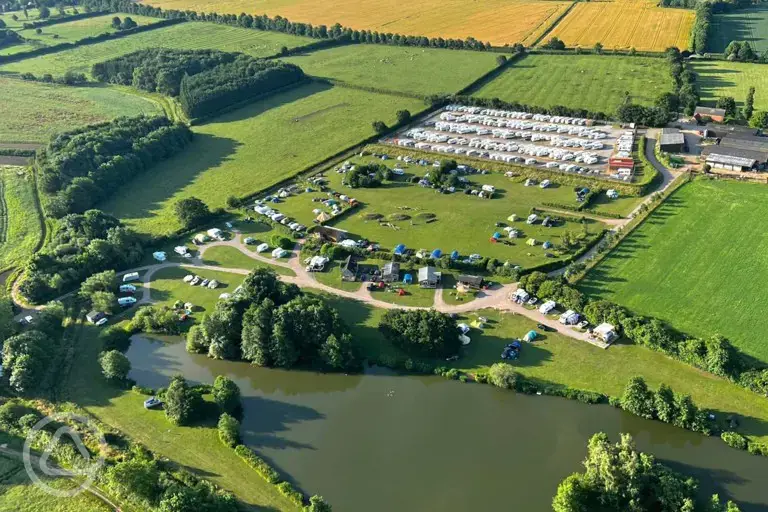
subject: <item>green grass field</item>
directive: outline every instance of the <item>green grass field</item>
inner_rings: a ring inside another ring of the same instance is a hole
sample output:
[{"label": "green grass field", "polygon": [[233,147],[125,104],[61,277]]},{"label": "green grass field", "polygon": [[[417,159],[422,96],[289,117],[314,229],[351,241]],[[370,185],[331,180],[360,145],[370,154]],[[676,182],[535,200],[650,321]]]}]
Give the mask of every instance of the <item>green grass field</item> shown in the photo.
[{"label": "green grass field", "polygon": [[660,93],[671,91],[673,83],[664,59],[585,55],[581,56],[563,55],[528,55],[514,63],[498,77],[474,92],[475,97],[498,98],[505,101],[545,107],[559,105],[612,114],[621,103],[628,91],[633,103],[650,105]]},{"label": "green grass field", "polygon": [[718,98],[725,96],[732,96],[742,106],[748,92],[749,87],[754,86],[756,90],[754,102],[755,109],[768,109],[768,71],[764,64],[741,63],[725,61],[701,61],[693,63],[693,68],[697,75],[697,83],[703,104],[714,106]]},{"label": "green grass field", "polygon": [[16,79],[0,77],[0,110],[2,117],[0,124],[0,142],[45,142],[55,133],[88,124],[104,121],[119,116],[131,116],[143,113],[160,113],[157,104],[140,96],[119,91],[111,87],[72,87],[23,81]]},{"label": "green grass field", "polygon": [[498,54],[492,53],[375,45],[347,45],[284,59],[300,66],[307,73],[319,77],[335,79],[354,85],[421,95],[427,95],[443,93],[455,93],[495,67]]},{"label": "green grass field", "polygon": [[99,35],[105,33],[112,33],[117,31],[110,25],[115,15],[122,19],[126,16],[130,16],[139,26],[148,25],[159,21],[161,19],[137,15],[127,15],[123,13],[117,13],[88,18],[41,27],[42,33],[37,34],[35,29],[20,30],[19,34],[26,39],[36,41],[47,46],[76,41],[86,37]]},{"label": "green grass field", "polygon": [[2,190],[0,205],[0,269],[23,263],[33,252],[42,234],[42,220],[37,209],[35,199],[34,183],[30,172],[18,167],[0,167],[0,178]]},{"label": "green grass field", "polygon": [[761,220],[768,209],[768,192],[760,185],[729,182],[695,181],[676,192],[643,224],[580,283],[580,288],[591,296],[605,298],[626,306],[639,313],[659,317],[682,331],[701,337],[717,333],[724,335],[746,352],[764,361],[768,361],[768,346],[762,313],[768,302],[764,291],[767,285],[768,243]]},{"label": "green grass field", "polygon": [[201,23],[189,22],[140,33],[117,39],[42,56],[0,66],[0,71],[19,73],[28,72],[41,75],[47,73],[59,76],[70,70],[89,74],[92,64],[144,49],[161,46],[166,48],[195,49],[213,48],[224,51],[234,51],[241,52],[257,57],[266,57],[278,53],[282,46],[295,47],[311,43],[313,39],[274,32],[269,32],[233,27],[211,23]]},{"label": "green grass field", "polygon": [[252,258],[242,252],[235,247],[221,246],[206,249],[203,259],[203,263],[207,265],[214,265],[226,268],[252,269],[259,268],[266,268],[274,270],[278,275],[295,276],[295,272],[287,268],[275,265],[271,265]]},{"label": "green grass field", "polygon": [[[11,11],[3,13],[0,13],[0,19],[6,23],[6,27],[12,29],[21,29],[24,23],[30,23],[35,21],[39,21],[39,11],[35,8],[31,8],[27,10],[28,17],[25,17],[23,11]],[[51,14],[50,18],[53,19],[59,17],[59,12],[58,8],[50,8]],[[73,14],[73,9],[69,7],[64,8],[66,14]],[[16,22],[13,20],[14,14],[17,18]]]},{"label": "green grass field", "polygon": [[206,124],[194,127],[197,139],[182,154],[153,168],[152,187],[137,187],[101,206],[143,232],[166,233],[179,227],[172,210],[173,204],[179,198],[194,196],[201,198],[212,208],[223,206],[229,195],[242,196],[272,185],[341,150],[358,142],[374,133],[371,123],[376,120],[393,123],[397,109],[405,108],[414,111],[424,108],[421,101],[311,83],[270,97],[219,117]]},{"label": "green grass field", "polygon": [[[447,195],[406,182],[411,175],[424,175],[426,168],[412,164],[404,167],[405,176],[380,188],[349,189],[341,184],[342,175],[330,170],[327,174],[330,189],[357,199],[362,205],[329,224],[348,231],[353,238],[366,238],[389,250],[401,243],[414,250],[423,249],[430,251],[438,248],[447,254],[456,249],[464,256],[475,253],[528,267],[550,261],[545,255],[549,251],[543,249],[541,244],[547,240],[558,246],[562,234],[567,230],[580,234],[582,226],[574,221],[555,227],[545,228],[541,224],[527,225],[525,221],[532,207],[541,206],[543,202],[576,204],[572,187],[555,185],[549,188],[527,187],[498,173],[471,176],[474,189],[483,184],[493,184],[497,190],[497,198],[486,200],[459,192]],[[315,217],[313,210],[320,209],[330,213],[330,209],[311,199],[328,197],[322,192],[301,193],[274,206],[281,212],[308,226]],[[522,231],[522,237],[515,239],[503,238],[504,243],[491,243],[489,239],[495,231],[502,232],[505,225],[511,225]],[[601,228],[599,223],[593,222],[589,224],[590,234],[597,234]],[[349,159],[358,164],[373,161],[371,157]],[[527,238],[535,238],[539,244],[534,247],[526,245]],[[511,224],[506,218],[515,213],[519,220]],[[427,223],[428,214],[436,215],[436,220]],[[389,160],[386,165],[394,166],[403,163]],[[374,216],[381,216],[385,222],[379,222]],[[392,215],[399,216],[402,220],[396,220]]]},{"label": "green grass field", "polygon": [[[4,481],[0,483],[0,510],[19,512],[108,512],[113,510],[97,498],[87,493],[80,493],[70,498],[60,498],[47,493],[40,487],[33,484],[20,463],[20,471]],[[46,484],[56,489],[64,491],[72,489],[76,484],[70,479],[57,479],[55,480],[47,480]]]},{"label": "green grass field", "polygon": [[36,46],[29,43],[23,43],[21,44],[17,44],[0,48],[0,56],[11,55],[28,51],[30,51],[36,48]]},{"label": "green grass field", "polygon": [[[191,302],[195,307],[193,314],[193,319],[200,320],[206,312],[211,312],[222,293],[231,293],[242,281],[245,276],[237,274],[190,268],[172,267],[159,270],[153,275],[151,285],[151,299],[162,305],[173,305],[176,301]],[[219,285],[215,290],[191,285],[183,282],[183,277],[189,274],[199,275],[203,278],[218,280]]]},{"label": "green grass field", "polygon": [[746,8],[739,8],[731,12],[715,14],[708,39],[708,51],[722,53],[731,41],[748,41],[759,54],[768,50],[768,7],[761,6]]}]

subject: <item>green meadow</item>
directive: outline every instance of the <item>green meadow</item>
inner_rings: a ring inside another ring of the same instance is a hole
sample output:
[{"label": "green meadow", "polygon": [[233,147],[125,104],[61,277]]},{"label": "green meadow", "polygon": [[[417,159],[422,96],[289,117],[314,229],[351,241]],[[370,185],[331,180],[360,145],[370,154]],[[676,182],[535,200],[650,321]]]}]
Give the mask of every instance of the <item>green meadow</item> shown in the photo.
[{"label": "green meadow", "polygon": [[684,332],[698,336],[722,334],[747,353],[768,363],[767,328],[762,316],[768,302],[765,290],[768,285],[768,239],[761,221],[768,210],[768,191],[761,185],[724,181],[720,182],[700,180],[684,186],[670,197],[579,284],[579,288],[590,296],[604,298],[621,304],[640,314],[658,317]]},{"label": "green meadow", "polygon": [[672,80],[665,60],[654,58],[584,55],[543,55],[532,54],[517,60],[498,77],[476,90],[473,95],[485,98],[498,98],[504,101],[546,107],[558,105],[598,112],[613,113],[628,93],[633,103],[651,105],[659,94],[672,91]]},{"label": "green meadow", "polygon": [[724,61],[700,61],[692,63],[694,70],[697,74],[697,83],[703,104],[714,106],[718,98],[726,96],[732,96],[739,105],[743,105],[750,87],[754,86],[756,90],[754,105],[756,109],[768,109],[768,70],[764,64],[744,63]]},{"label": "green meadow", "polygon": [[117,31],[111,25],[113,17],[117,16],[122,19],[129,16],[140,26],[147,25],[160,21],[161,19],[137,15],[127,15],[123,13],[117,13],[55,24],[40,28],[42,32],[38,34],[35,29],[28,29],[20,30],[19,34],[26,39],[50,46],[57,44],[76,41],[86,37],[99,35],[105,33],[112,33]]},{"label": "green meadow", "polygon": [[22,264],[31,256],[42,236],[42,222],[36,202],[33,178],[31,172],[19,167],[0,167],[0,269]]}]

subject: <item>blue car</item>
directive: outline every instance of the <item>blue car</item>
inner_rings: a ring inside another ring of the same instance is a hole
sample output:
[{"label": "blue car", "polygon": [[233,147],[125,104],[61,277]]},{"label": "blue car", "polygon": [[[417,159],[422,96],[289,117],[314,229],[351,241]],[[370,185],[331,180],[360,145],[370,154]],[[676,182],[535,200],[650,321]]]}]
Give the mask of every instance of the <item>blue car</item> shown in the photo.
[{"label": "blue car", "polygon": [[162,401],[157,398],[153,396],[144,401],[144,407],[147,409],[151,409],[159,406],[162,405]]}]

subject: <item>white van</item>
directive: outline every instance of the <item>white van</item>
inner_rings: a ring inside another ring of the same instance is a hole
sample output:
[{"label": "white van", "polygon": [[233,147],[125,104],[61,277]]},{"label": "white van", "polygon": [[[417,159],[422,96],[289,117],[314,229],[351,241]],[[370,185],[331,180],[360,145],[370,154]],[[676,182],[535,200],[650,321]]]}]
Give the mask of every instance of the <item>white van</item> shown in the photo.
[{"label": "white van", "polygon": [[125,284],[125,282],[129,282],[139,280],[139,273],[137,272],[132,272],[124,275],[122,280]]}]

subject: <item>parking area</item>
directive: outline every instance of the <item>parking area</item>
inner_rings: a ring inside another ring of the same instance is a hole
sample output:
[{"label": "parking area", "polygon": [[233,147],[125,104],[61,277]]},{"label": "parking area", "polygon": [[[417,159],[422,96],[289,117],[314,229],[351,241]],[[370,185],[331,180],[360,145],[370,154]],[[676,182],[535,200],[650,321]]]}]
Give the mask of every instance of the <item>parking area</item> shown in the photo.
[{"label": "parking area", "polygon": [[447,155],[458,155],[575,174],[627,181],[632,180],[631,176],[619,174],[609,169],[609,159],[618,149],[624,130],[607,125],[597,125],[586,119],[456,105],[449,105],[418,125],[405,128],[383,142],[393,145]]}]

